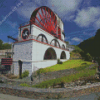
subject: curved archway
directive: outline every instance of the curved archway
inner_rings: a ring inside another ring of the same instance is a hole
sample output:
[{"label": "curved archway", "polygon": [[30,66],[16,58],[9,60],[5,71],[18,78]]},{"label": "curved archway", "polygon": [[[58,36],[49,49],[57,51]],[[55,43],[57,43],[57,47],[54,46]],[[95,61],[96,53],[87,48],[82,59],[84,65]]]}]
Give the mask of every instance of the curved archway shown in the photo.
[{"label": "curved archway", "polygon": [[38,40],[42,42],[48,43],[48,41],[45,35],[43,34],[39,34],[36,40]]},{"label": "curved archway", "polygon": [[66,54],[63,50],[60,57],[60,59],[66,59]]},{"label": "curved archway", "polygon": [[65,45],[63,43],[62,48],[65,49]]},{"label": "curved archway", "polygon": [[57,56],[55,50],[52,48],[48,48],[45,53],[44,56],[44,60],[55,59],[57,59]]},{"label": "curved archway", "polygon": [[60,48],[60,46],[59,42],[55,39],[53,39],[50,43],[50,44]]}]

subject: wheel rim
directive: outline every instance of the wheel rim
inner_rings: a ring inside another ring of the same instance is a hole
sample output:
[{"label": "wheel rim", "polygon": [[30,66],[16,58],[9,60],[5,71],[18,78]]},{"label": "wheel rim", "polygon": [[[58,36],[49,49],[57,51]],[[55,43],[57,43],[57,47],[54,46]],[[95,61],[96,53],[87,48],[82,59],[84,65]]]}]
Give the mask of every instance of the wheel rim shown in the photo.
[{"label": "wheel rim", "polygon": [[41,28],[47,31],[51,34],[55,36],[57,36],[57,20],[56,16],[53,11],[49,8],[45,6],[44,6],[37,8],[32,14],[30,19],[31,23],[36,25]]}]

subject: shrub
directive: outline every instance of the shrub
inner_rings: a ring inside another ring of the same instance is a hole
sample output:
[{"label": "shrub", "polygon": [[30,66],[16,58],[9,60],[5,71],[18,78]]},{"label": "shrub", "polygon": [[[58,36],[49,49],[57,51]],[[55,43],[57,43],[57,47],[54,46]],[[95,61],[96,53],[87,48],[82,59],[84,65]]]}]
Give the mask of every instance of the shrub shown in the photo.
[{"label": "shrub", "polygon": [[85,57],[85,60],[88,61],[92,61],[92,57],[88,52]]},{"label": "shrub", "polygon": [[61,59],[57,59],[57,64],[62,64],[64,62],[60,61],[60,60]]},{"label": "shrub", "polygon": [[19,85],[22,86],[29,87],[29,85],[25,83],[23,83]]},{"label": "shrub", "polygon": [[45,73],[46,72],[45,69],[41,68],[36,72],[38,76],[40,74],[42,73]]},{"label": "shrub", "polygon": [[22,73],[21,77],[23,78],[28,76],[29,75],[29,71],[27,70],[26,70]]}]

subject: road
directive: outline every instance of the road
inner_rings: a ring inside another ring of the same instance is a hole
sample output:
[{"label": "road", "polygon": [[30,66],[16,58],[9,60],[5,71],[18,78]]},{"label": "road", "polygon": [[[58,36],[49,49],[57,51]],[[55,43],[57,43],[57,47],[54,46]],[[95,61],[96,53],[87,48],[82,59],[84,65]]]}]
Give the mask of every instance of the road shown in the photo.
[{"label": "road", "polygon": [[[100,92],[97,93],[93,93],[88,95],[84,95],[79,97],[73,97],[73,98],[64,98],[64,99],[59,99],[59,100],[98,100],[97,98],[100,96]],[[11,96],[12,95],[2,94],[0,93],[0,100],[39,100],[39,99],[28,99],[28,98],[22,98],[23,97]],[[57,99],[49,99],[49,100],[57,100]],[[41,100],[46,100],[46,99],[41,99]],[[100,100],[100,99],[99,100]]]}]

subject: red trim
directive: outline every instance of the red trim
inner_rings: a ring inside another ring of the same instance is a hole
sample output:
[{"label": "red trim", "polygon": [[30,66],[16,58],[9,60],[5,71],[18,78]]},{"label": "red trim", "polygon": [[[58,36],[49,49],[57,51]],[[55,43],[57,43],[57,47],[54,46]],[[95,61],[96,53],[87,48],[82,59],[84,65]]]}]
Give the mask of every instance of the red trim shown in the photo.
[{"label": "red trim", "polygon": [[30,39],[28,40],[16,42],[13,43],[18,43],[28,41],[33,40],[40,43],[48,45],[54,47],[64,50],[68,51],[70,51],[62,48],[61,48],[51,45],[47,43],[42,42],[34,39]]},{"label": "red trim", "polygon": [[1,64],[4,65],[13,65],[11,64]]},{"label": "red trim", "polygon": [[[49,33],[49,34],[51,34],[52,36],[55,36],[55,35],[53,35],[50,32],[40,27],[39,27],[39,25],[36,24],[36,23],[33,23],[33,25],[36,25],[36,26]],[[22,27],[25,27],[31,24],[28,24],[24,26],[21,26],[21,29]],[[60,38],[59,40],[61,40],[63,42],[66,43],[65,41],[62,40]],[[20,27],[19,27],[20,28]]]},{"label": "red trim", "polygon": [[1,58],[4,59],[13,59],[11,58]]}]

